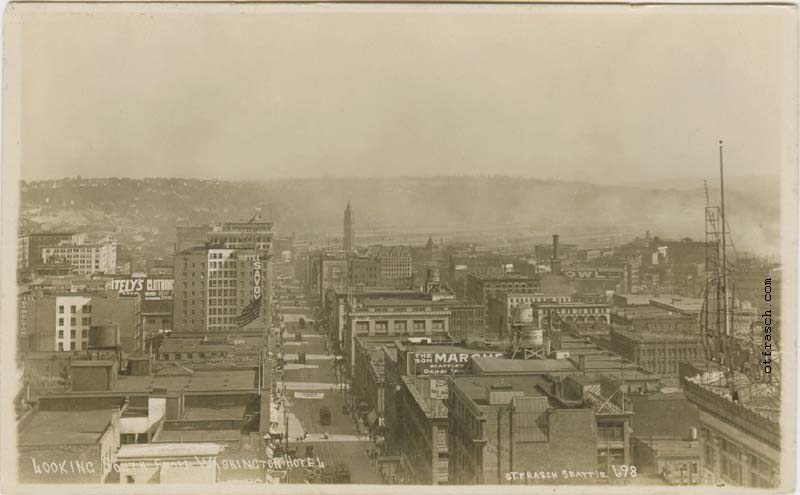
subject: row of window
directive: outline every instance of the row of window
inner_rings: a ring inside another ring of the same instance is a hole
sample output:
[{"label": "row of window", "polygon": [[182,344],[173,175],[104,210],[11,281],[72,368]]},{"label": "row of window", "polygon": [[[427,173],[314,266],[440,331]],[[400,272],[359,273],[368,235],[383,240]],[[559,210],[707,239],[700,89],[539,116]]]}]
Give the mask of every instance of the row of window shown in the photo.
[{"label": "row of window", "polygon": [[[89,317],[83,317],[81,321],[81,325],[87,326],[91,324],[91,318]],[[77,318],[72,317],[74,318],[70,318],[70,325],[73,326],[77,325]],[[58,326],[64,326],[64,323],[65,319],[63,318],[58,318]]]},{"label": "row of window", "polygon": [[[81,312],[86,313],[91,313],[91,309],[92,309],[91,305],[85,305],[81,307]],[[78,310],[77,306],[71,304],[70,308],[70,312],[71,314],[75,314],[79,311]],[[58,313],[60,314],[64,314],[65,310],[65,306],[59,304],[58,309]]]},{"label": "row of window", "polygon": [[71,348],[65,349],[64,343],[59,341],[58,346],[58,351],[71,350],[86,350],[88,346],[87,341],[86,343],[85,341],[80,343],[74,342]]},{"label": "row of window", "polygon": [[[724,438],[719,437],[719,450],[715,445],[715,438],[711,431],[703,429],[700,434],[704,444],[704,461],[706,468],[714,471],[718,460],[720,464],[721,475],[738,485],[762,488],[770,488],[776,485],[776,470],[771,463],[753,454]],[[745,461],[746,465],[741,462]]]},{"label": "row of window", "polygon": [[161,353],[161,360],[179,360],[198,359],[221,357],[227,356],[229,354],[226,352],[178,352],[174,353]]},{"label": "row of window", "polygon": [[[84,329],[81,332],[81,337],[85,339],[86,338],[88,338],[88,330]],[[75,330],[71,330],[70,333],[70,337],[71,339],[75,339],[77,335],[77,331]],[[59,330],[58,333],[58,338],[63,339],[64,337],[64,330]]]},{"label": "row of window", "polygon": [[[393,323],[393,328],[395,332],[406,332],[408,329],[408,320],[395,320]],[[427,320],[414,320],[412,323],[412,327],[414,331],[425,331],[427,328]],[[360,332],[368,332],[370,328],[370,321],[358,321],[356,324],[356,330]],[[375,331],[388,331],[389,327],[389,321],[375,321]],[[433,320],[430,327],[434,330],[445,330],[445,324],[444,320]]]}]

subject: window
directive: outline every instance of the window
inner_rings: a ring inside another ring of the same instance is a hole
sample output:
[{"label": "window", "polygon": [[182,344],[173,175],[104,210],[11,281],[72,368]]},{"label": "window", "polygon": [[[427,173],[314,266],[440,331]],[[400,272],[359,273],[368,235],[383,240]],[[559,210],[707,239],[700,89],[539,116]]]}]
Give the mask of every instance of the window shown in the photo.
[{"label": "window", "polygon": [[63,351],[64,350],[64,346],[63,343],[58,343],[58,349],[59,351]]},{"label": "window", "polygon": [[64,336],[64,332],[63,330],[59,330],[58,332],[58,336],[59,338],[63,338]]},{"label": "window", "polygon": [[384,331],[384,332],[388,331],[388,322],[386,321],[376,321],[375,324],[376,331]]},{"label": "window", "polygon": [[70,332],[70,336],[73,340],[76,336],[76,332],[75,330],[71,330]]},{"label": "window", "polygon": [[406,332],[407,330],[407,322],[403,320],[399,320],[401,321],[395,321],[394,324],[394,331],[397,332]]},{"label": "window", "polygon": [[598,441],[603,442],[623,442],[623,427],[620,425],[616,425],[614,426],[598,426]]},{"label": "window", "polygon": [[82,325],[86,326],[89,325],[90,325],[90,318],[88,317],[83,317],[82,320]]},{"label": "window", "polygon": [[87,338],[88,336],[88,330],[84,329],[82,331],[82,338]]},{"label": "window", "polygon": [[63,305],[59,305],[58,308],[58,312],[59,314],[63,314],[64,312],[64,307]]},{"label": "window", "polygon": [[356,331],[359,332],[368,332],[369,330],[369,322],[365,321],[358,321],[360,322],[356,322]]},{"label": "window", "polygon": [[71,314],[75,314],[77,311],[77,310],[76,306],[72,305],[70,308],[70,310]]},{"label": "window", "polygon": [[58,326],[63,326],[64,324],[64,318],[59,318],[58,321]]},{"label": "window", "polygon": [[70,321],[70,325],[74,326],[75,324],[76,326],[77,319],[75,318],[71,318]]},{"label": "window", "polygon": [[91,305],[87,305],[83,307],[83,312],[86,313],[91,313],[92,308]]},{"label": "window", "polygon": [[432,329],[435,330],[444,330],[444,321],[442,320],[435,320],[433,321],[432,322]]}]

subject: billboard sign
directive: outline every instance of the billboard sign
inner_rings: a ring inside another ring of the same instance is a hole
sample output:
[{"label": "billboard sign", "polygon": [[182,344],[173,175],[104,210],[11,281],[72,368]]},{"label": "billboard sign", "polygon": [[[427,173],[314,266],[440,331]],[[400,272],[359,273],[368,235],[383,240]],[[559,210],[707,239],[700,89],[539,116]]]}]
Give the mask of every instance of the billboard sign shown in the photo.
[{"label": "billboard sign", "polygon": [[262,294],[262,261],[256,259],[253,263],[253,300],[257,300],[261,298]]},{"label": "billboard sign", "polygon": [[117,290],[120,296],[139,296],[146,300],[165,300],[173,298],[174,279],[136,278],[116,278],[110,281],[108,288],[112,290]]},{"label": "billboard sign", "polygon": [[416,375],[436,375],[461,374],[465,372],[467,364],[472,357],[482,357],[501,358],[505,355],[501,352],[413,352],[413,362]]}]

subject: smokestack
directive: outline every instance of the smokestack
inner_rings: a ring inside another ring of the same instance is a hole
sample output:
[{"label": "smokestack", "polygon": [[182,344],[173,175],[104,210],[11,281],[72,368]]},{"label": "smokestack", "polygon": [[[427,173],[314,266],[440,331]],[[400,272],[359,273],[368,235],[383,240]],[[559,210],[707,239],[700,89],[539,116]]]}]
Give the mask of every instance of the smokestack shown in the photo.
[{"label": "smokestack", "polygon": [[552,250],[553,250],[551,262],[551,272],[555,274],[560,274],[561,270],[561,263],[558,258],[558,254],[559,234],[554,234],[553,237],[553,245]]},{"label": "smokestack", "polygon": [[553,256],[552,254],[553,259],[558,259],[558,254],[559,236],[560,235],[556,234],[554,235],[553,236]]}]

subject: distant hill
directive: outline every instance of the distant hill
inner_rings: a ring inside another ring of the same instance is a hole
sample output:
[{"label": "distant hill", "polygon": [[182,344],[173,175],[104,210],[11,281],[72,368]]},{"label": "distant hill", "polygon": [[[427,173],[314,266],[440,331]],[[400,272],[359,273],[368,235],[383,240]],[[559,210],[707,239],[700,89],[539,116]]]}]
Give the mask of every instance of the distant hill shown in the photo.
[{"label": "distant hill", "polygon": [[[450,229],[482,229],[497,225],[508,225],[520,229],[608,229],[616,231],[646,228],[661,235],[702,237],[705,200],[702,183],[676,188],[649,185],[621,186],[491,176],[479,177],[294,179],[263,182],[231,182],[215,180],[153,179],[68,179],[28,182],[22,184],[22,219],[49,227],[69,225],[137,225],[157,228],[165,238],[173,239],[175,225],[195,224],[218,220],[249,218],[257,208],[273,219],[279,232],[341,232],[343,208],[349,200],[354,207],[357,230],[385,229],[446,231]],[[751,189],[731,186],[725,198],[737,248],[764,252],[777,243],[779,210],[778,180],[770,185]]]}]

